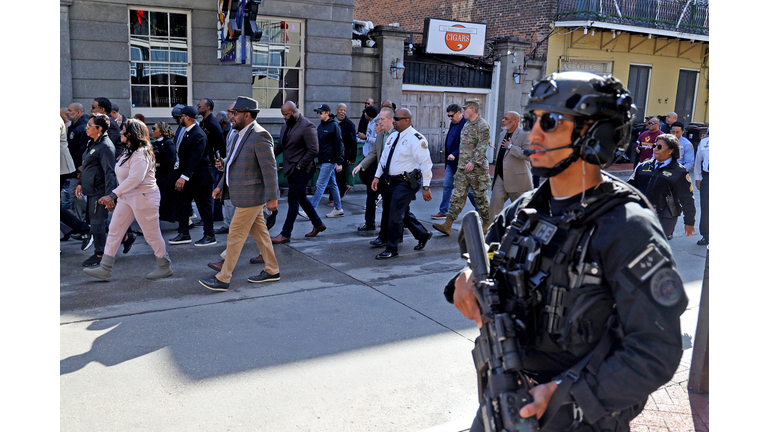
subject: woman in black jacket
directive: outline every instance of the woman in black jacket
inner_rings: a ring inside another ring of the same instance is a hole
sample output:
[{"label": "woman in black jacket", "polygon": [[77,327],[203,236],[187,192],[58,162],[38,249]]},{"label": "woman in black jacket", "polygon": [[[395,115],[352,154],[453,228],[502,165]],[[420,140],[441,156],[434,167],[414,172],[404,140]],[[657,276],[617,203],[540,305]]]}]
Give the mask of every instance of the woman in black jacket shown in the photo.
[{"label": "woman in black jacket", "polygon": [[87,197],[86,223],[90,223],[90,233],[94,240],[94,254],[83,262],[83,267],[98,266],[103,255],[107,236],[106,235],[105,222],[108,216],[109,212],[105,206],[98,203],[99,199],[117,187],[117,182],[114,170],[115,162],[115,148],[107,134],[110,125],[109,118],[104,114],[91,114],[86,127],[86,133],[90,139],[82,156],[82,170],[80,182],[75,191],[77,198]]},{"label": "woman in black jacket", "polygon": [[658,136],[653,149],[654,158],[639,164],[630,178],[628,182],[639,189],[648,199],[654,208],[667,237],[670,239],[682,209],[684,216],[685,231],[687,238],[694,234],[695,212],[695,205],[691,180],[687,169],[676,161],[680,158],[680,148],[678,138],[670,133]]},{"label": "woman in black jacket", "polygon": [[159,214],[161,220],[175,223],[178,219],[175,214],[173,205],[174,189],[175,181],[179,178],[174,173],[174,168],[176,161],[176,148],[174,142],[175,135],[173,129],[165,122],[158,122],[152,128],[153,148],[156,161],[156,180],[161,196]]}]

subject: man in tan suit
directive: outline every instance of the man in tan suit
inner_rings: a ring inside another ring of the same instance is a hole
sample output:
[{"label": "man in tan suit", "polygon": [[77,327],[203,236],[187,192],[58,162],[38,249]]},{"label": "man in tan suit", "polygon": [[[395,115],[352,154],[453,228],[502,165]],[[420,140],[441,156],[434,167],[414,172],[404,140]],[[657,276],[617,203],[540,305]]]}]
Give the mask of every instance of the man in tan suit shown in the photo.
[{"label": "man in tan suit", "polygon": [[514,201],[525,192],[533,189],[530,165],[530,158],[524,155],[522,151],[529,148],[528,132],[523,131],[518,125],[520,120],[520,115],[513,111],[507,111],[504,116],[501,123],[503,129],[497,141],[497,153],[490,205],[490,215],[493,220],[503,209],[507,200]]},{"label": "man in tan suit", "polygon": [[232,154],[228,156],[222,176],[213,192],[213,198],[229,198],[236,209],[230,225],[227,241],[226,257],[221,271],[212,278],[198,281],[206,288],[217,291],[227,291],[232,274],[248,235],[254,238],[264,259],[265,265],[264,270],[258,275],[247,278],[249,282],[257,283],[280,280],[279,268],[263,213],[265,205],[271,211],[277,210],[277,202],[280,195],[277,176],[277,166],[274,154],[274,146],[272,136],[256,122],[256,117],[259,111],[257,101],[247,97],[239,97],[234,106],[234,128],[239,131],[232,149]]}]

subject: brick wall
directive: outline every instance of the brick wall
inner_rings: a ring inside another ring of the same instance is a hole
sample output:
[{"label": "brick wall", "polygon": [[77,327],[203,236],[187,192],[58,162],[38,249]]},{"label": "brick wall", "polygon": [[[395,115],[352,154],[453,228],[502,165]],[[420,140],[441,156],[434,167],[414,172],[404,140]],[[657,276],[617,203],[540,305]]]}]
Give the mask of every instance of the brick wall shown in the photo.
[{"label": "brick wall", "polygon": [[531,58],[546,59],[547,42],[546,38],[550,31],[549,24],[553,22],[558,0],[529,0],[525,1],[493,0],[427,0],[409,3],[398,0],[355,0],[354,16],[356,20],[371,21],[376,25],[386,25],[397,22],[406,30],[416,32],[414,36],[415,43],[421,43],[424,21],[426,17],[450,20],[474,22],[487,24],[487,40],[499,36],[510,36],[530,42],[532,46],[525,52]]}]

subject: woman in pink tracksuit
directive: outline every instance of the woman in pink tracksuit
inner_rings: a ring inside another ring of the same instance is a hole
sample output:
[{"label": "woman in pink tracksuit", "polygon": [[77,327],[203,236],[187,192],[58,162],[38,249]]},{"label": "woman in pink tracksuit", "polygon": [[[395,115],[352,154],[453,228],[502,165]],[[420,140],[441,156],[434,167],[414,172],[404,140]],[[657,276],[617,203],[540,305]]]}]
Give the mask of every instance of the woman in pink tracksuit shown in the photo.
[{"label": "woman in pink tracksuit", "polygon": [[100,266],[84,269],[87,275],[109,282],[116,254],[122,239],[132,222],[136,220],[143,231],[145,240],[152,247],[159,267],[146,277],[150,279],[157,279],[173,275],[170,266],[171,262],[166,250],[166,246],[160,230],[159,217],[160,194],[155,177],[155,159],[152,145],[150,144],[148,129],[144,123],[135,119],[127,119],[121,134],[121,140],[125,145],[126,150],[116,163],[115,169],[118,185],[110,194],[101,198],[98,202],[114,213],[109,228],[109,232]]}]

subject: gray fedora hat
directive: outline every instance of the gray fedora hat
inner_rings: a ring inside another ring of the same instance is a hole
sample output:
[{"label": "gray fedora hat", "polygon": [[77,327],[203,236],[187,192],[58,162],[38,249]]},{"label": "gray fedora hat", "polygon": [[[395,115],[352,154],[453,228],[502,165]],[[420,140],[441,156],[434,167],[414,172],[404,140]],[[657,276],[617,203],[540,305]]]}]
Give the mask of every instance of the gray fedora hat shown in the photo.
[{"label": "gray fedora hat", "polygon": [[237,99],[232,109],[236,111],[248,111],[257,114],[259,111],[258,106],[258,102],[254,99],[247,97],[241,96],[237,98]]}]

